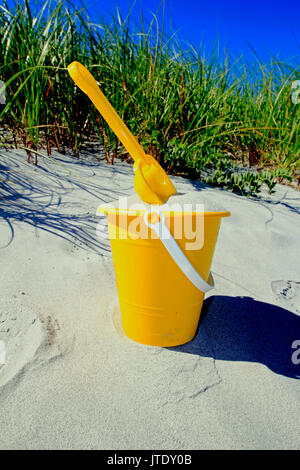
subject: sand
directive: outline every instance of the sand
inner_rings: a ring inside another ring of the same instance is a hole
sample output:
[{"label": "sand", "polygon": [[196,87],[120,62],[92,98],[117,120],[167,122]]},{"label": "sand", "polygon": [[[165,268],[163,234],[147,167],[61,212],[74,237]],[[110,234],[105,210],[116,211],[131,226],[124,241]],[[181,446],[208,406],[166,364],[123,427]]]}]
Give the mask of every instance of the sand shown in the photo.
[{"label": "sand", "polygon": [[273,196],[263,192],[260,198],[247,198],[177,177],[171,178],[180,193],[194,192],[195,198],[231,211],[231,217],[223,219],[212,267],[216,287],[206,295],[197,336],[193,341],[182,346],[167,349],[138,345],[125,336],[121,325],[110,246],[106,236],[104,218],[96,214],[98,205],[134,194],[132,167],[120,162],[110,166],[90,155],[82,156],[80,160],[60,155],[40,159],[38,168],[26,163],[25,152],[18,150],[0,151],[0,449],[300,449],[300,269],[299,265],[300,193],[281,184]]},{"label": "sand", "polygon": [[185,193],[178,192],[177,194],[171,196],[164,204],[158,205],[151,205],[142,201],[138,195],[134,194],[130,196],[122,196],[115,200],[109,201],[108,203],[100,204],[101,207],[125,208],[132,211],[137,210],[137,211],[146,210],[150,211],[158,209],[164,212],[180,211],[219,212],[223,212],[228,210],[220,200],[216,201],[215,197],[211,194],[209,192],[205,193],[198,190],[189,190]]}]

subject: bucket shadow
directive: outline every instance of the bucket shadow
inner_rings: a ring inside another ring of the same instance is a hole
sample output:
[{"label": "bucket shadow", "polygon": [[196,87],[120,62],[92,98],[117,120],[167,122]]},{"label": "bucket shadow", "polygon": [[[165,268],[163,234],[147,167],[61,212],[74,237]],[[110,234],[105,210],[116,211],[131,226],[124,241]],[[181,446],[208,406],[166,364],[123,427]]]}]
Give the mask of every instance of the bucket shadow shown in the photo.
[{"label": "bucket shadow", "polygon": [[[196,353],[202,356],[211,356],[217,360],[254,362],[263,364],[275,373],[291,378],[300,379],[300,364],[296,364],[295,357],[300,359],[300,350],[297,354],[297,349],[293,349],[292,345],[295,340],[300,340],[300,317],[290,311],[274,305],[255,300],[249,297],[213,296],[204,301],[197,334],[193,340],[183,345],[171,348],[175,351],[194,354]],[[210,343],[210,348],[204,346],[203,336],[206,332]]]}]

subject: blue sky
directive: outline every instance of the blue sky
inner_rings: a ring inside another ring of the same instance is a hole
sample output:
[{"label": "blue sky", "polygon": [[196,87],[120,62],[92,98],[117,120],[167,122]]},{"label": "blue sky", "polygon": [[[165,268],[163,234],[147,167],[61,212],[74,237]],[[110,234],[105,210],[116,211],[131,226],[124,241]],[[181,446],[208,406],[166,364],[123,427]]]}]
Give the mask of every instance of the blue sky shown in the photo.
[{"label": "blue sky", "polygon": [[[293,59],[293,63],[299,65],[300,61],[300,0],[205,0],[165,0],[165,29],[173,32],[177,30],[181,39],[191,43],[198,49],[202,41],[206,53],[211,53],[215,39],[218,35],[221,53],[226,47],[235,58],[241,55],[248,59],[253,57],[248,42],[254,48],[260,59],[264,62],[268,62],[272,53],[277,59],[288,60]],[[139,23],[141,10],[148,20],[152,19],[151,12],[158,12],[158,18],[162,24],[163,0],[71,0],[78,5],[84,5],[93,19],[97,10],[104,18],[108,19],[110,12],[116,12],[118,6],[124,18],[133,4],[132,15]],[[29,0],[32,6],[43,4],[45,0]],[[10,5],[14,0],[7,0]]]},{"label": "blue sky", "polygon": [[[179,34],[182,39],[189,41],[197,48],[202,42],[208,52],[210,51],[218,32],[221,49],[227,46],[230,51],[236,56],[242,54],[246,57],[251,57],[251,52],[248,43],[255,49],[262,61],[268,61],[271,53],[278,59],[289,59],[293,57],[296,63],[300,63],[300,0],[286,0],[282,1],[258,0],[247,1],[227,0],[165,0],[165,21],[166,27],[171,27],[172,31],[179,30]],[[106,16],[118,6],[124,18],[134,2],[130,0],[82,0],[83,4],[87,7],[92,16],[96,9]],[[151,18],[151,12],[155,12],[163,2],[159,0],[136,0],[131,14],[138,20],[141,9],[147,17]],[[158,15],[162,20],[162,6]]]}]

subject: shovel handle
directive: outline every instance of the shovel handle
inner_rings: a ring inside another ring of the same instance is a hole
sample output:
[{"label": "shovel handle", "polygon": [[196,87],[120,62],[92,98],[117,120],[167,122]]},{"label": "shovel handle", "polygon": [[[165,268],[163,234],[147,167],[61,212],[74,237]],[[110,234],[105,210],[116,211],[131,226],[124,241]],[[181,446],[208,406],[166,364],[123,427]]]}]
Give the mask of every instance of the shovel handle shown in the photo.
[{"label": "shovel handle", "polygon": [[81,63],[74,61],[67,67],[71,78],[75,83],[90,99],[108,124],[115,133],[126,149],[135,161],[146,158],[146,155],[142,147],[133,135],[112,106],[100,89],[95,79],[92,75]]}]

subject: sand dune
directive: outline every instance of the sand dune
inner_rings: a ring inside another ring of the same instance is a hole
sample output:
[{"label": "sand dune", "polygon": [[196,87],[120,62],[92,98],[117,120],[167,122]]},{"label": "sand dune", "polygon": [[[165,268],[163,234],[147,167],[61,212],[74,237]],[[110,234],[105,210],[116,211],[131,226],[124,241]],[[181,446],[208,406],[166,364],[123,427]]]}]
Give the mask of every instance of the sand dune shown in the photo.
[{"label": "sand dune", "polygon": [[264,193],[258,198],[246,198],[177,177],[172,180],[180,192],[198,191],[215,203],[231,211],[231,217],[223,220],[212,266],[216,287],[208,294],[204,304],[197,336],[185,345],[166,349],[139,345],[125,337],[121,324],[109,240],[96,236],[96,227],[101,219],[96,214],[98,205],[125,195],[134,195],[132,168],[121,161],[110,167],[89,154],[78,159],[60,155],[42,158],[38,167],[27,164],[24,152],[0,150],[0,340],[5,348],[5,363],[0,364],[0,449],[299,449],[300,435],[300,368],[295,341],[300,341],[300,269],[299,265],[300,193],[281,184],[273,196]]}]

